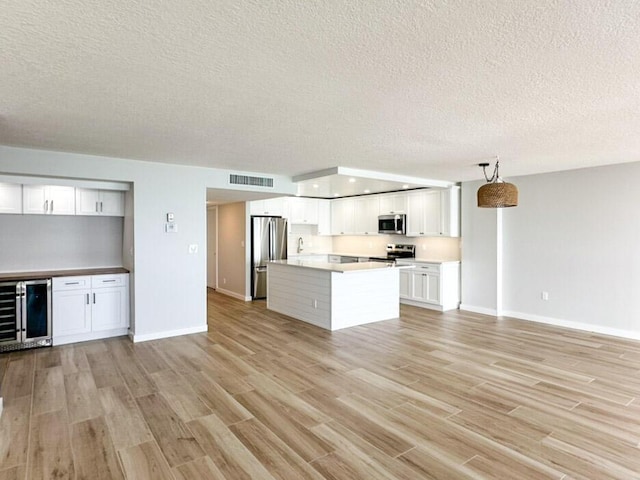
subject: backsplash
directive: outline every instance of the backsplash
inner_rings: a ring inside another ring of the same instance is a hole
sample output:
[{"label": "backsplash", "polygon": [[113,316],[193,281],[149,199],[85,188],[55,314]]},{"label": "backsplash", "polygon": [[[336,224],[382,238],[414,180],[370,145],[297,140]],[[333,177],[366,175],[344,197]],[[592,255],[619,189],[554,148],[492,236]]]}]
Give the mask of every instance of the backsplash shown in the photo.
[{"label": "backsplash", "polygon": [[317,227],[313,225],[303,225],[293,224],[288,239],[288,256],[297,254],[298,239],[302,238],[303,245],[301,254],[318,253],[332,253],[330,252],[361,255],[380,256],[386,254],[386,244],[393,243],[416,244],[416,258],[427,258],[445,260],[460,260],[460,238],[438,237],[409,237],[394,235],[355,236],[317,236]]},{"label": "backsplash", "polygon": [[333,239],[332,246],[334,252],[374,255],[384,255],[386,252],[386,244],[393,243],[412,244],[416,245],[416,257],[445,260],[460,260],[460,238],[440,237],[408,237],[396,235],[377,235],[375,236],[338,236],[330,237]]},{"label": "backsplash", "polygon": [[291,232],[288,237],[288,254],[289,256],[298,254],[297,248],[298,246],[298,239],[302,237],[303,245],[301,254],[316,253],[328,253],[332,251],[332,236],[321,236],[317,235],[317,225],[292,224],[291,227]]}]

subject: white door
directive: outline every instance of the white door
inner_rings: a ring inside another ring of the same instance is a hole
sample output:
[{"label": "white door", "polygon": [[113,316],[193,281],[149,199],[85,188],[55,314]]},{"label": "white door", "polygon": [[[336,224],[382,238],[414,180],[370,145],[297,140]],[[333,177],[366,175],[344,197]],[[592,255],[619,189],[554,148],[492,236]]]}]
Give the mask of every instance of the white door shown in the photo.
[{"label": "white door", "polygon": [[99,190],[76,188],[76,213],[79,215],[100,215],[99,200]]},{"label": "white door", "polygon": [[39,185],[23,185],[23,213],[28,214],[43,214],[48,213],[48,209],[49,205],[46,196],[47,187]]},{"label": "white door", "polygon": [[91,301],[89,288],[82,290],[58,291],[53,294],[52,331],[55,344],[55,338],[68,335],[73,335],[91,332]]},{"label": "white door", "polygon": [[7,214],[22,214],[22,184],[16,184],[0,183],[0,213]]},{"label": "white door", "polygon": [[48,189],[49,211],[52,215],[75,215],[75,187],[57,186],[49,186]]},{"label": "white door", "polygon": [[126,310],[127,306],[127,300],[126,287],[118,287],[116,288],[110,288],[94,289],[92,293],[92,331],[108,330],[126,328],[128,325],[128,316]]},{"label": "white door", "polygon": [[412,272],[405,270],[400,270],[399,274],[400,280],[399,294],[400,298],[410,298],[411,294],[412,283]]},{"label": "white door", "polygon": [[124,216],[124,192],[118,191],[102,190],[100,193],[100,214],[107,216]]}]

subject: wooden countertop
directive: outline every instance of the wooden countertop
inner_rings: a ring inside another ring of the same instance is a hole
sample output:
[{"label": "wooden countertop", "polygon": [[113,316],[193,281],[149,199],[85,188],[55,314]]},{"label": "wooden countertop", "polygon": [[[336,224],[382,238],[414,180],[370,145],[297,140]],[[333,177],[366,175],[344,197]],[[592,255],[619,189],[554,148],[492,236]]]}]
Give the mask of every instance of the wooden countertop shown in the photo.
[{"label": "wooden countertop", "polygon": [[118,274],[129,273],[129,271],[122,267],[102,267],[98,268],[74,269],[62,270],[40,271],[18,272],[0,272],[0,281],[13,281],[59,277],[70,276],[98,275],[109,274]]}]

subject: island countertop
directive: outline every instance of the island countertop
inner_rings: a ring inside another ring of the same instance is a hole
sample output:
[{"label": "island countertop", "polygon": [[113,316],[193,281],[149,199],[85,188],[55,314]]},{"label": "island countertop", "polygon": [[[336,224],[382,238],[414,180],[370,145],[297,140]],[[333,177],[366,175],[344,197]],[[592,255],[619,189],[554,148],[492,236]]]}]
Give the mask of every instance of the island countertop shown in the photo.
[{"label": "island countertop", "polygon": [[295,267],[341,273],[355,273],[379,270],[415,268],[413,265],[394,265],[381,262],[365,262],[343,263],[333,263],[292,259],[280,260],[268,262],[270,263]]}]

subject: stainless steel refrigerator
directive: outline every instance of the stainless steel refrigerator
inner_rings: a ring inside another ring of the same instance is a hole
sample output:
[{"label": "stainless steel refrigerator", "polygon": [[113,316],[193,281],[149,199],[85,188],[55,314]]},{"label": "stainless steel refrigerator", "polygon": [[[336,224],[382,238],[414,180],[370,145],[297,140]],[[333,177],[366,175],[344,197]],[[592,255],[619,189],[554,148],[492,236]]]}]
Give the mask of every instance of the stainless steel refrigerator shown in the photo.
[{"label": "stainless steel refrigerator", "polygon": [[279,260],[287,258],[287,220],[280,217],[270,217],[252,216],[252,298],[257,299],[266,298],[267,294],[267,263],[272,260]]}]

